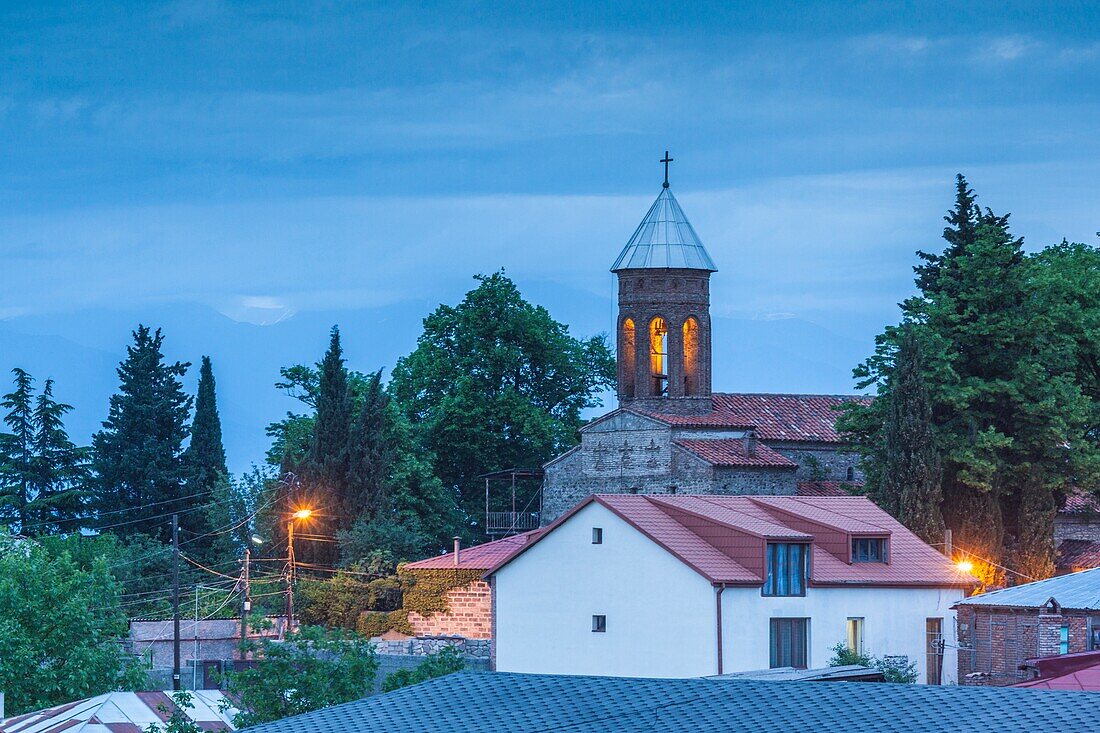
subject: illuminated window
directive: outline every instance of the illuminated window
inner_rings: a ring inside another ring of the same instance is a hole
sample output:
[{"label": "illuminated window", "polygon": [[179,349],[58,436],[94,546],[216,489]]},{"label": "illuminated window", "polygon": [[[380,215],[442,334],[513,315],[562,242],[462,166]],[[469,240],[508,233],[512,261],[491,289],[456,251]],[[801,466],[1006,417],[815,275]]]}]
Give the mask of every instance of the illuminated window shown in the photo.
[{"label": "illuminated window", "polygon": [[846,641],[848,650],[854,654],[859,655],[863,655],[864,623],[864,618],[850,617],[847,620],[847,626]]},{"label": "illuminated window", "polygon": [[635,393],[636,352],[635,341],[635,326],[632,319],[626,318],[622,324],[621,337],[618,357],[622,370],[623,375],[622,392],[626,397],[634,397]]},{"label": "illuminated window", "polygon": [[653,395],[663,397],[668,395],[668,330],[666,321],[660,317],[656,317],[650,323],[650,346],[651,376],[653,380]]},{"label": "illuminated window", "polygon": [[682,328],[683,336],[683,368],[684,396],[698,395],[700,391],[699,379],[700,343],[698,322],[695,318],[690,317],[685,320]]}]

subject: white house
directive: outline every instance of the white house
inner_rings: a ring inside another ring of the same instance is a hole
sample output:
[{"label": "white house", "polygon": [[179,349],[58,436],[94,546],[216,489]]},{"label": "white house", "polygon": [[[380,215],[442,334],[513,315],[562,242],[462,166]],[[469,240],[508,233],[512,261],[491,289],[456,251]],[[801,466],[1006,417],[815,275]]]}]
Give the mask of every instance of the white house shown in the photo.
[{"label": "white house", "polygon": [[628,495],[591,495],[488,572],[494,595],[495,670],[513,672],[651,677],[693,677],[782,666],[826,666],[838,642],[877,656],[903,655],[917,665],[919,682],[954,683],[956,667],[954,605],[975,581],[864,497]]}]

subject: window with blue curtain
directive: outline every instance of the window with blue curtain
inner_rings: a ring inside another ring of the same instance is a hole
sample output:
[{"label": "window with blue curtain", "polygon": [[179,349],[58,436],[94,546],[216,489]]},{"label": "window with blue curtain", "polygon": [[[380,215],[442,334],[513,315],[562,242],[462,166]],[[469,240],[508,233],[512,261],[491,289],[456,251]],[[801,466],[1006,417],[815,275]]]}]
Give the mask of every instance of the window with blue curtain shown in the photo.
[{"label": "window with blue curtain", "polygon": [[802,543],[768,543],[766,548],[767,574],[762,593],[766,596],[805,596],[807,559],[809,545]]}]

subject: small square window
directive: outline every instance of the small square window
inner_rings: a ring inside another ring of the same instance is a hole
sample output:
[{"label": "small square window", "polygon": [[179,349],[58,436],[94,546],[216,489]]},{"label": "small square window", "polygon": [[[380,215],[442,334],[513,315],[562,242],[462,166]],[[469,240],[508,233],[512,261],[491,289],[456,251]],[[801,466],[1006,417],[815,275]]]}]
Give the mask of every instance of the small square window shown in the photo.
[{"label": "small square window", "polygon": [[592,631],[602,633],[606,631],[606,615],[592,615]]},{"label": "small square window", "polygon": [[603,532],[602,528],[598,527],[592,527],[592,544],[603,544]]}]

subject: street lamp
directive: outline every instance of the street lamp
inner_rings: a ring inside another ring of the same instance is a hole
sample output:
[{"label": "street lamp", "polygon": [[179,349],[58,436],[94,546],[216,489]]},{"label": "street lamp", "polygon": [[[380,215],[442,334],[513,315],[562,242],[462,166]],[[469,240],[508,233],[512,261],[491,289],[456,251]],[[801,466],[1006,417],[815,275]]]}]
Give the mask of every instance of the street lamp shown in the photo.
[{"label": "street lamp", "polygon": [[304,521],[312,517],[314,511],[304,507],[293,512],[287,521],[288,541],[288,561],[287,584],[287,632],[293,631],[294,623],[293,589],[295,578],[295,560],[293,540],[295,520]]}]

